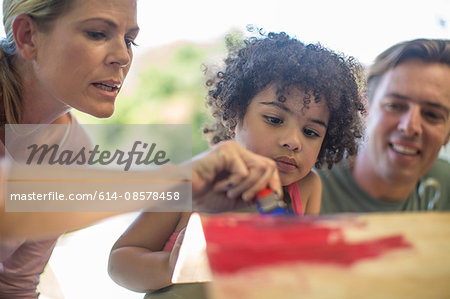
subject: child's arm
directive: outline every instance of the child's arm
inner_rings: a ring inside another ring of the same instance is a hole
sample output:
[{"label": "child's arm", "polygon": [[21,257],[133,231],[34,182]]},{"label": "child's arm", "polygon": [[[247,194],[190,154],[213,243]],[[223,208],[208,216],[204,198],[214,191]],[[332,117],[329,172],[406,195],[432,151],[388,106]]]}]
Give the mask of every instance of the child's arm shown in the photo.
[{"label": "child's arm", "polygon": [[182,239],[182,233],[178,236],[172,251],[162,251],[165,244],[173,232],[182,230],[187,224],[189,213],[169,212],[142,213],[127,230],[117,241],[112,248],[110,255],[108,269],[109,274],[116,283],[134,291],[143,292],[162,288],[171,284],[171,279],[177,257]]},{"label": "child's arm", "polygon": [[302,199],[303,210],[305,215],[318,215],[320,211],[321,204],[322,184],[319,176],[313,169],[309,174],[299,182],[299,188],[301,193]]}]

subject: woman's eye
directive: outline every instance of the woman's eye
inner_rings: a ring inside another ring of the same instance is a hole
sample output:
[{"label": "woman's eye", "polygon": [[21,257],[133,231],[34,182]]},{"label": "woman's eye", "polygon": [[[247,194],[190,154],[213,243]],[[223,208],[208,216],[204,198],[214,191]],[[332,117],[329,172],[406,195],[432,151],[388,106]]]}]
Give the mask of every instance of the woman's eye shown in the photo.
[{"label": "woman's eye", "polygon": [[132,46],[137,46],[137,45],[134,40],[130,39],[125,39],[125,42],[128,48]]},{"label": "woman's eye", "polygon": [[99,40],[104,38],[106,37],[105,33],[101,32],[93,31],[88,31],[87,34],[89,37],[95,40]]},{"label": "woman's eye", "polygon": [[269,123],[279,125],[277,124],[282,124],[283,122],[280,118],[269,116],[264,116],[264,117]]}]

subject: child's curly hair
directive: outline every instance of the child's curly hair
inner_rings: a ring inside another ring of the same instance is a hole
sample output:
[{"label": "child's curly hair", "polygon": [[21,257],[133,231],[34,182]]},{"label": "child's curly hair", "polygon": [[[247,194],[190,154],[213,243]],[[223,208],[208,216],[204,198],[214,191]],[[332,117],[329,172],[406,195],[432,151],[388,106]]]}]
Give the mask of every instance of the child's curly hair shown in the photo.
[{"label": "child's curly hair", "polygon": [[[228,46],[228,56],[225,60],[225,70],[217,72],[214,78],[207,80],[208,92],[206,99],[215,119],[215,124],[204,128],[204,134],[211,135],[210,143],[214,144],[234,137],[234,128],[244,117],[250,101],[261,91],[271,83],[276,83],[278,100],[284,101],[283,91],[289,87],[296,87],[312,94],[317,102],[324,98],[330,113],[328,128],[322,146],[315,165],[319,169],[325,161],[330,168],[344,157],[345,151],[350,155],[356,154],[358,146],[358,140],[362,135],[362,123],[360,113],[365,111],[360,95],[362,87],[358,85],[362,80],[362,67],[355,59],[345,57],[321,46],[320,44],[305,44],[283,32],[279,33],[272,32],[259,38],[254,37],[244,41],[244,46],[238,49],[232,44]],[[304,97],[305,106],[311,101],[310,97]]]}]

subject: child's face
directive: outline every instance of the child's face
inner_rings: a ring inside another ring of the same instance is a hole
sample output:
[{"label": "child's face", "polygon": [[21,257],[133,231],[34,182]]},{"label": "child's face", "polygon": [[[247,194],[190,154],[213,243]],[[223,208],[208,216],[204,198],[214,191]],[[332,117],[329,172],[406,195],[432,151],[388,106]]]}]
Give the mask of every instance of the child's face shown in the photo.
[{"label": "child's face", "polygon": [[329,111],[324,100],[316,104],[313,96],[311,94],[309,108],[304,108],[305,91],[295,88],[288,88],[284,94],[286,101],[281,103],[277,98],[275,85],[270,85],[265,89],[257,94],[250,102],[243,120],[235,128],[235,140],[244,147],[256,153],[273,159],[277,164],[283,186],[288,185],[301,179],[307,175],[316,162],[327,128],[329,117]]}]

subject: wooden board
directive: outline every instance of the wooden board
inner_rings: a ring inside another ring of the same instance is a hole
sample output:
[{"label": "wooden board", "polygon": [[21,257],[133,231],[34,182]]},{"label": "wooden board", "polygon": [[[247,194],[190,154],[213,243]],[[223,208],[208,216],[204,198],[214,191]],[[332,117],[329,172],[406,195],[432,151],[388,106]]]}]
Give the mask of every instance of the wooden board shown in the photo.
[{"label": "wooden board", "polygon": [[253,214],[227,214],[201,217],[207,244],[207,253],[213,277],[209,290],[209,298],[217,299],[290,298],[450,298],[450,213],[353,214],[325,217],[265,217]]}]

